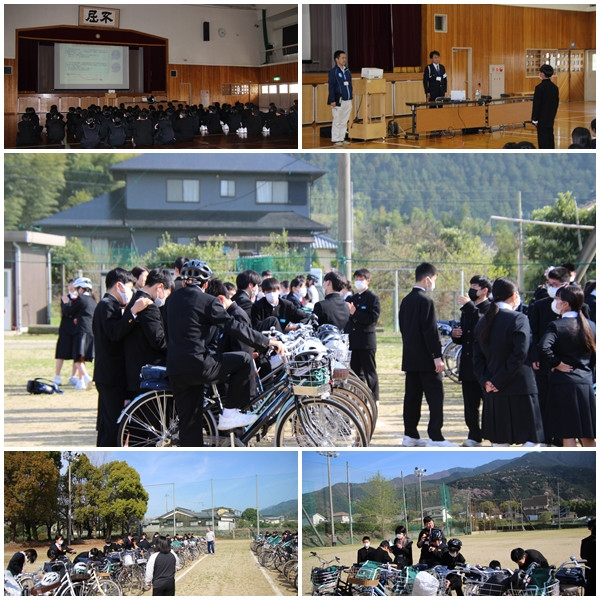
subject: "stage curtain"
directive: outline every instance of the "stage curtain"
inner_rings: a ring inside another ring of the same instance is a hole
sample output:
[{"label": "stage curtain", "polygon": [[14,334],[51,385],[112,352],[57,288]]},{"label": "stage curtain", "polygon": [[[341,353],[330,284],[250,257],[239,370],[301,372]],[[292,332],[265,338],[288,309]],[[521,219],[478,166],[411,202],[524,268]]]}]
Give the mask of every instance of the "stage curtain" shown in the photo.
[{"label": "stage curtain", "polygon": [[421,38],[422,34],[421,29],[421,5],[411,5],[393,4],[392,9],[393,47],[393,67],[412,66],[420,66],[421,62]]},{"label": "stage curtain", "polygon": [[358,72],[364,67],[370,67],[381,68],[385,71],[392,71],[393,65],[391,5],[348,4],[346,8],[348,37],[348,64],[352,72]]},{"label": "stage curtain", "polygon": [[25,93],[38,93],[38,83],[37,79],[38,69],[38,40],[20,38],[18,45],[18,91]]},{"label": "stage curtain", "polygon": [[143,61],[144,83],[144,92],[149,93],[153,91],[166,91],[166,49],[163,47],[144,47]]},{"label": "stage curtain", "polygon": [[327,5],[311,4],[310,10],[311,50],[311,56],[312,64],[308,65],[304,65],[304,71],[320,71],[325,72],[330,70],[333,65],[333,53],[331,33],[332,23],[331,6]]}]

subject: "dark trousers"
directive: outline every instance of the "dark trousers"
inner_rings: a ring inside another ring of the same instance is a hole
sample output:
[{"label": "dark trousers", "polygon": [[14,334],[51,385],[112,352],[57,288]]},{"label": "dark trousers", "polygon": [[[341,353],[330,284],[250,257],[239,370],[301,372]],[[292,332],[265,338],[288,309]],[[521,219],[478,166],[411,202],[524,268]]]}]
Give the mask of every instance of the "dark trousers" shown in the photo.
[{"label": "dark trousers", "polygon": [[205,385],[228,379],[228,395],[224,402],[224,406],[231,409],[242,408],[249,404],[251,391],[250,380],[254,376],[252,363],[248,352],[233,352],[217,355],[212,359],[199,365],[198,372],[174,375],[170,378],[177,412],[179,420],[179,445],[183,447],[197,447],[203,445],[203,402]]},{"label": "dark trousers", "polygon": [[118,386],[108,385],[96,382],[96,388],[98,392],[97,438],[97,447],[114,447],[118,445],[117,440],[118,427],[117,420],[121,413],[128,395],[124,384],[122,387]]},{"label": "dark trousers", "polygon": [[212,553],[213,555],[215,552],[215,545],[214,541],[207,541],[207,553],[210,554]]},{"label": "dark trousers", "polygon": [[478,442],[482,442],[482,435],[479,410],[483,397],[483,391],[478,381],[461,381],[462,387],[464,406],[464,419],[469,431],[468,435],[468,439]]},{"label": "dark trousers", "polygon": [[555,149],[555,141],[553,127],[542,127],[538,126],[537,132],[538,142],[538,149]]},{"label": "dark trousers", "polygon": [[374,396],[375,400],[379,400],[379,388],[378,377],[376,367],[376,349],[369,350],[352,349],[350,366],[357,376],[365,382],[371,390]]},{"label": "dark trousers", "polygon": [[158,586],[154,586],[152,596],[175,596],[175,580],[173,579],[168,582]]},{"label": "dark trousers", "polygon": [[443,425],[443,390],[442,375],[434,372],[406,372],[405,392],[403,409],[404,429],[404,434],[412,438],[419,439],[418,426],[421,414],[422,399],[424,393],[430,412],[430,417],[427,431],[430,439],[434,441],[444,441],[441,430]]}]

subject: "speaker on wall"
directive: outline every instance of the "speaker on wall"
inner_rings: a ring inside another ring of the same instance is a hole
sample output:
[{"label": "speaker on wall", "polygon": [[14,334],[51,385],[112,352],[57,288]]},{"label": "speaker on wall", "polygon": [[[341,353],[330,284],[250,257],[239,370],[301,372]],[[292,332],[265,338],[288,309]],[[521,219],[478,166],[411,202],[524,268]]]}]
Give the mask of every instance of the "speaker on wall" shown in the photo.
[{"label": "speaker on wall", "polygon": [[210,41],[210,26],[209,22],[205,21],[204,23],[203,21],[203,41]]}]

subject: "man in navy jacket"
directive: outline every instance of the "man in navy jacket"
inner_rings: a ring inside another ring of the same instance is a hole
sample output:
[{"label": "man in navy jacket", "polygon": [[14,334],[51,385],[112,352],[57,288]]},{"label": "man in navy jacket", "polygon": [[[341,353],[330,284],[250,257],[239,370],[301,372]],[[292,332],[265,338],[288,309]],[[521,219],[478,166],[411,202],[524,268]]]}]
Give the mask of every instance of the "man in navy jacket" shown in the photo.
[{"label": "man in navy jacket", "polygon": [[347,57],[343,50],[337,50],[334,54],[334,58],[336,65],[329,73],[328,81],[329,87],[328,103],[332,108],[332,131],[331,138],[333,143],[338,146],[345,145],[346,129],[352,106],[352,76],[349,69],[346,67]]}]

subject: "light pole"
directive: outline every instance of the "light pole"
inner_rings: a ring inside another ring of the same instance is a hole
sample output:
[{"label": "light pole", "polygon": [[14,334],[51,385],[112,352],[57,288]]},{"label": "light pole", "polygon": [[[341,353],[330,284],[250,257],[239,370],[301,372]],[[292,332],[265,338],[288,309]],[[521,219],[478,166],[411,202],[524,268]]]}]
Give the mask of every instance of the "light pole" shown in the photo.
[{"label": "light pole", "polygon": [[333,507],[332,490],[330,470],[330,459],[338,457],[340,453],[333,451],[317,452],[321,455],[327,457],[328,482],[329,492],[330,516],[331,529],[332,541],[332,546],[336,546],[337,542],[335,534],[334,518]]},{"label": "light pole", "polygon": [[420,507],[421,517],[421,522],[423,522],[424,516],[423,508],[422,485],[422,479],[425,475],[427,469],[420,469],[419,467],[415,467],[414,474],[417,478],[419,483]]},{"label": "light pole", "polygon": [[81,453],[70,451],[65,451],[62,455],[63,459],[67,461],[68,465],[68,502],[67,525],[67,538],[66,543],[68,547],[71,542],[72,518],[72,511],[71,488],[72,483],[71,480],[71,467],[72,463],[76,461],[79,457]]}]

